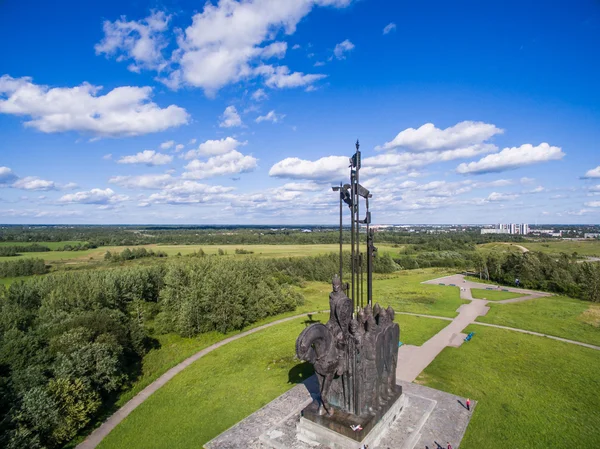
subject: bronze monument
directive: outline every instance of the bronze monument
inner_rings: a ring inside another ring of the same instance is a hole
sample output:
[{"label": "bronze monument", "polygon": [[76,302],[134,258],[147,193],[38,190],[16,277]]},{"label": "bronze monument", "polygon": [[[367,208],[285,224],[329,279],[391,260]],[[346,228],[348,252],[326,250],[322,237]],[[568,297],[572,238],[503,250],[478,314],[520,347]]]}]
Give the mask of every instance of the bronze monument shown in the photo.
[{"label": "bronze monument", "polygon": [[[372,280],[373,258],[377,249],[373,246],[373,230],[369,228],[371,221],[369,205],[370,192],[359,184],[361,157],[357,140],[356,152],[350,160],[350,183],[333,188],[340,193],[340,272],[334,276],[330,298],[330,318],[326,324],[316,323],[305,329],[296,340],[296,351],[298,358],[313,364],[320,385],[320,400],[306,407],[302,413],[303,417],[357,441],[362,441],[369,432],[402,394],[402,388],[396,384],[396,370],[400,329],[394,321],[394,309],[372,304]],[[351,282],[344,285],[342,281],[343,258],[342,253],[342,203],[347,203],[351,212]],[[366,225],[367,245],[366,267],[367,277],[367,296],[365,305],[363,254],[360,250],[360,224]],[[366,202],[366,216],[364,220],[359,220],[359,201],[361,196]]]}]

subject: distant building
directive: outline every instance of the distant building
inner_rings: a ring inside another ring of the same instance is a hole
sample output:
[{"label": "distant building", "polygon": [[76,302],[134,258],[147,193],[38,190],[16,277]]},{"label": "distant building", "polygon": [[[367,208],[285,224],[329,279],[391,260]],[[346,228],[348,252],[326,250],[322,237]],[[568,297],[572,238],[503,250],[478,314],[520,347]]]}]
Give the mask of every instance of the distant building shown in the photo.
[{"label": "distant building", "polygon": [[600,233],[585,233],[584,236],[585,239],[596,239],[600,238]]},{"label": "distant building", "polygon": [[528,224],[499,224],[492,228],[481,228],[481,234],[497,234],[520,235],[526,235],[530,232]]}]

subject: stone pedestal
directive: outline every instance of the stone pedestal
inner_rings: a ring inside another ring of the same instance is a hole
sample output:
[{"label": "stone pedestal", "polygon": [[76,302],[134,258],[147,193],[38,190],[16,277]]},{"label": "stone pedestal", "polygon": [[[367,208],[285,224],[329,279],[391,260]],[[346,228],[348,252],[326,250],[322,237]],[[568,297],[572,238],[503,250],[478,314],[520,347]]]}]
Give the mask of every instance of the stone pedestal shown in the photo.
[{"label": "stone pedestal", "polygon": [[[454,448],[458,448],[471,417],[477,410],[476,401],[472,401],[471,412],[463,406],[465,399],[440,391],[408,382],[398,381],[403,390],[401,401],[402,407],[397,416],[388,426],[385,415],[380,422],[388,430],[382,432],[378,443],[367,443],[370,449],[417,449],[427,446],[434,448],[449,441]],[[331,449],[333,445],[325,443],[309,443],[305,440],[312,439],[307,433],[310,429],[301,430],[306,437],[299,436],[299,430],[302,410],[318,398],[318,385],[314,375],[302,384],[296,386],[206,444],[206,449]],[[361,444],[354,440],[352,448],[357,449]]]},{"label": "stone pedestal", "polygon": [[[359,417],[336,411],[332,417],[315,415],[309,411],[308,416],[305,410],[297,425],[297,439],[311,445],[321,445],[333,449],[355,449],[365,444],[371,447],[375,447],[400,414],[405,404],[405,395],[401,394],[402,388],[398,387],[399,395],[395,396],[385,411],[364,417]],[[353,432],[351,425],[360,425],[362,430]]]}]

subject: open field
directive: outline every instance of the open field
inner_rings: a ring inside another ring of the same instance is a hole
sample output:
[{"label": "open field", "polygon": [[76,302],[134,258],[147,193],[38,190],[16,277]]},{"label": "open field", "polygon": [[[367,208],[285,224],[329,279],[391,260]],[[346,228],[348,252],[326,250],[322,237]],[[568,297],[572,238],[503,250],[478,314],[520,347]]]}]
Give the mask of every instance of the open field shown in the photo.
[{"label": "open field", "polygon": [[527,296],[521,293],[516,293],[499,290],[475,289],[471,289],[472,297],[476,299],[486,299],[490,301],[496,301],[512,299],[525,296]]},{"label": "open field", "polygon": [[5,242],[0,242],[0,246],[26,246],[35,244],[40,245],[47,247],[52,250],[56,250],[62,248],[66,245],[74,246],[80,244],[82,245],[88,242],[83,241],[72,241],[50,242],[37,241],[23,242]]},{"label": "open field", "polygon": [[387,275],[382,274],[374,276],[373,295],[374,301],[387,305],[391,305],[397,312],[407,312],[434,315],[453,318],[457,315],[456,309],[467,302],[460,298],[460,292],[458,287],[454,288],[446,286],[430,285],[421,284],[420,282],[456,273],[447,269],[431,268],[425,269],[402,271]]},{"label": "open field", "polygon": [[[251,256],[270,258],[271,257],[298,257],[325,254],[339,251],[339,245],[331,244],[303,245],[299,244],[293,245],[163,245],[149,244],[151,245],[127,246],[110,246],[80,251],[58,251],[23,253],[19,256],[7,257],[0,257],[0,261],[7,260],[14,260],[18,258],[29,257],[41,258],[48,262],[79,263],[93,261],[102,261],[107,251],[120,253],[126,248],[145,248],[165,252],[168,256],[183,255],[194,253],[201,249],[207,254],[217,254],[219,249],[225,251],[228,257],[248,257],[248,255],[235,254],[235,249],[242,249],[253,252]],[[401,248],[390,245],[380,244],[378,248],[379,252],[397,254]]]},{"label": "open field", "polygon": [[504,243],[498,242],[481,244],[476,247],[480,251],[491,251],[503,253],[523,253],[521,246],[531,251],[537,251],[549,254],[553,254],[557,255],[561,253],[565,253],[570,255],[575,252],[580,256],[592,256],[600,257],[600,240],[589,240],[581,241],[567,240],[541,241],[527,241],[516,243]]},{"label": "open field", "polygon": [[529,330],[591,344],[600,345],[600,304],[592,303],[586,301],[559,296],[552,296],[515,303],[505,304],[489,304],[490,310],[487,315],[477,318],[478,321]]},{"label": "open field", "polygon": [[474,339],[458,348],[447,347],[418,378],[416,382],[435,388],[479,401],[460,448],[467,449],[525,448],[529,449],[595,447],[600,446],[600,407],[600,381],[597,374],[600,367],[600,352],[547,339],[504,330],[471,325],[464,332],[476,331]]},{"label": "open field", "polygon": [[555,254],[566,253],[570,255],[575,252],[580,256],[600,256],[600,240],[594,240],[590,239],[585,241],[570,241],[566,240],[546,242],[526,242],[521,244],[532,251],[538,251],[550,254]]},{"label": "open field", "polygon": [[[294,341],[305,326],[305,319],[300,319],[278,325],[229,344],[212,352],[189,367],[158,391],[140,406],[101,443],[100,448],[177,448],[200,447],[215,436],[275,398],[312,373],[312,368],[294,359]],[[403,340],[410,344],[417,344],[429,338],[447,323],[440,320],[400,316]],[[316,320],[327,321],[328,315],[323,314],[312,317]]]}]

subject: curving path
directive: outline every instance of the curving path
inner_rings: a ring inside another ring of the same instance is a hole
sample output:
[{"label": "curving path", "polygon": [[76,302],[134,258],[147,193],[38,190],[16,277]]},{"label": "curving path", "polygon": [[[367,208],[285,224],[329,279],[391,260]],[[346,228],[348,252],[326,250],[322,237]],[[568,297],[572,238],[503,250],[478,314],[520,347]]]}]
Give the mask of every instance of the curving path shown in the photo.
[{"label": "curving path", "polygon": [[229,343],[254,333],[279,324],[306,316],[310,314],[325,313],[329,311],[312,312],[304,313],[274,321],[227,338],[203,349],[167,371],[135,396],[106,420],[103,424],[92,432],[83,442],[76,446],[76,449],[91,449],[96,448],[105,437],[136,408],[161,387],[184,369],[207,354]]},{"label": "curving path", "polygon": [[[455,286],[460,288],[460,298],[471,302],[461,305],[458,310],[459,315],[453,319],[410,313],[404,313],[411,315],[453,321],[429,340],[420,346],[404,345],[399,348],[397,369],[396,374],[398,379],[405,381],[412,382],[436,357],[446,346],[458,347],[463,343],[466,336],[462,331],[470,324],[482,325],[526,333],[532,335],[547,337],[560,341],[593,349],[600,351],[600,347],[584,343],[530,331],[474,321],[480,316],[486,315],[489,309],[487,300],[473,299],[470,288],[488,289],[491,285],[466,280],[464,275],[458,274],[422,282],[426,284]],[[518,298],[492,302],[501,304],[510,303],[551,296],[547,293],[518,288],[502,287],[510,292],[519,293],[525,295]]]}]

